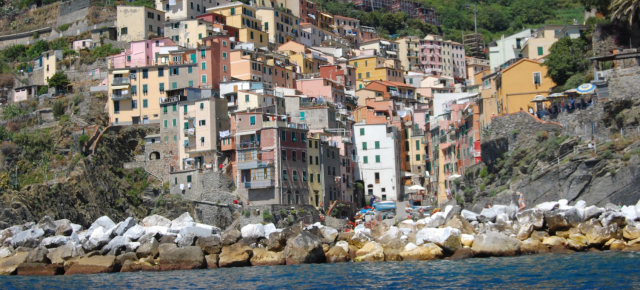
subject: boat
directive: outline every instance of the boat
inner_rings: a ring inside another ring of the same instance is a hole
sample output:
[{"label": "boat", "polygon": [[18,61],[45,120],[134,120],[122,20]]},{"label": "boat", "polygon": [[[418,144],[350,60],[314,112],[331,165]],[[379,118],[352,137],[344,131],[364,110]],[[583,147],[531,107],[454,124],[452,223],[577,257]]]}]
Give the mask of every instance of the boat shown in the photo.
[{"label": "boat", "polygon": [[383,202],[374,203],[373,206],[377,211],[391,210],[395,210],[396,208],[396,203],[393,201],[381,201]]}]

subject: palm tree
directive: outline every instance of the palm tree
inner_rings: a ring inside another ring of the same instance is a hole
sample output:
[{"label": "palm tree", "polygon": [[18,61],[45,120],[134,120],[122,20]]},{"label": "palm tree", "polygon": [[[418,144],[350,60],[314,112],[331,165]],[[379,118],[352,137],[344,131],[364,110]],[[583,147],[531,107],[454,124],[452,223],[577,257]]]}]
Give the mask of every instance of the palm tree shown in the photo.
[{"label": "palm tree", "polygon": [[640,12],[640,0],[613,0],[610,5],[609,9],[612,13],[612,19],[616,19],[622,21],[628,22],[630,26],[634,24],[632,23],[638,19],[636,18]]}]

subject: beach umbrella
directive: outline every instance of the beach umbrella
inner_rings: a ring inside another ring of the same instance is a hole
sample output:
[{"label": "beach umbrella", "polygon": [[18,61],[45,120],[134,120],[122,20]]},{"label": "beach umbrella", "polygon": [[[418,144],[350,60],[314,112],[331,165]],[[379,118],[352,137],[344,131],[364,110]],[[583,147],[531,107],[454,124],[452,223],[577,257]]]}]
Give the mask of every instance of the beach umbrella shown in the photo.
[{"label": "beach umbrella", "polygon": [[575,89],[570,89],[563,92],[566,94],[573,94],[577,93],[577,90]]},{"label": "beach umbrella", "polygon": [[585,83],[577,87],[576,91],[580,94],[591,94],[595,91],[596,87],[594,84],[590,83]]},{"label": "beach umbrella", "polygon": [[530,101],[532,102],[543,102],[547,101],[547,98],[541,95],[538,95],[534,97],[535,98]]},{"label": "beach umbrella", "polygon": [[413,185],[409,187],[408,186],[408,190],[425,190],[425,188],[419,185]]}]

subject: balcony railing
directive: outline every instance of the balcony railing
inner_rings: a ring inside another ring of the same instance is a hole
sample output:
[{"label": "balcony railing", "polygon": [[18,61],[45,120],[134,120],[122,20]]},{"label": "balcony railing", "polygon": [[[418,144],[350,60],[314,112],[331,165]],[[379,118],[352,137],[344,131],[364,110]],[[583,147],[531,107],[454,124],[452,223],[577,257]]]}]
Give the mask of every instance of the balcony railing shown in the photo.
[{"label": "balcony railing", "polygon": [[111,99],[115,101],[120,100],[131,99],[131,94],[129,93],[112,93],[111,95]]},{"label": "balcony railing", "polygon": [[270,167],[274,165],[274,160],[270,159],[271,160],[250,160],[238,161],[237,165],[237,169],[240,170],[252,169],[259,168],[263,168]]},{"label": "balcony railing", "polygon": [[195,134],[195,128],[189,128],[184,130],[184,135],[187,136],[194,136]]},{"label": "balcony railing", "polygon": [[112,85],[114,86],[119,85],[128,85],[130,82],[130,78],[126,77],[114,77],[112,81]]},{"label": "balcony railing", "polygon": [[275,186],[275,184],[274,180],[255,180],[257,181],[245,182],[244,181],[245,188],[251,189],[270,188]]}]

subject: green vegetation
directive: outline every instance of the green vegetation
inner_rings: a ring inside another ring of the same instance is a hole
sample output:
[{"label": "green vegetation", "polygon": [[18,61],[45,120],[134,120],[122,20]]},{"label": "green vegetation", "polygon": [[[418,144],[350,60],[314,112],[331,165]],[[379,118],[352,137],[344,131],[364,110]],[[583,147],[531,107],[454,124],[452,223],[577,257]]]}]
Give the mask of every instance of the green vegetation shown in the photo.
[{"label": "green vegetation", "polygon": [[130,187],[126,191],[126,197],[131,204],[138,205],[142,203],[141,197],[142,193],[149,185],[149,178],[147,172],[142,168],[137,168],[133,170],[124,170],[124,177]]},{"label": "green vegetation", "polygon": [[550,49],[550,52],[543,64],[548,67],[548,74],[557,85],[562,86],[568,85],[575,87],[585,81],[586,72],[589,68],[589,59],[585,56],[590,55],[591,48],[591,44],[589,40],[583,37],[572,39],[567,37],[561,39],[553,44]]},{"label": "green vegetation", "polygon": [[54,87],[58,92],[66,88],[70,83],[69,79],[67,78],[66,74],[60,71],[58,71],[48,79],[48,83],[49,87]]},{"label": "green vegetation", "polygon": [[68,30],[68,29],[70,26],[70,24],[68,23],[66,24],[65,24],[58,26],[57,30],[61,32]]},{"label": "green vegetation", "polygon": [[273,221],[273,217],[270,213],[269,210],[264,210],[263,213],[263,221],[266,222],[271,222]]}]

